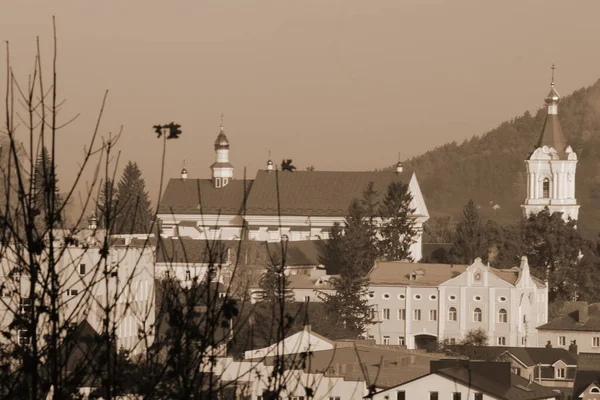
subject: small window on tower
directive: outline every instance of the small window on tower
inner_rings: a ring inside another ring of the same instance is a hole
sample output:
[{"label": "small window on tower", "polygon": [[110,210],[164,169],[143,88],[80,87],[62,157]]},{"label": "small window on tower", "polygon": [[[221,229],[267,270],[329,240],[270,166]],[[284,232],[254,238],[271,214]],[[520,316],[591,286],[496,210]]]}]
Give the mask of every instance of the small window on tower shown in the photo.
[{"label": "small window on tower", "polygon": [[549,198],[550,196],[549,191],[550,193],[550,182],[548,178],[544,178],[543,183],[542,191],[543,193],[543,198]]}]

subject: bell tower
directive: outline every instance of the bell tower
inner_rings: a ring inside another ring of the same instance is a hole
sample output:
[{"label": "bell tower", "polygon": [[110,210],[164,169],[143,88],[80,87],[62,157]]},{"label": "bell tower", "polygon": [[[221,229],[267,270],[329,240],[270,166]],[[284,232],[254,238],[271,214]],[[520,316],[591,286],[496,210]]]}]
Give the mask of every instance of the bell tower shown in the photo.
[{"label": "bell tower", "polygon": [[577,155],[567,143],[564,137],[558,116],[558,105],[561,99],[555,88],[554,77],[555,66],[551,65],[552,75],[550,92],[545,99],[547,106],[547,114],[541,134],[533,152],[526,161],[527,175],[527,197],[523,206],[525,217],[533,213],[538,213],[547,206],[551,213],[562,212],[565,220],[569,219],[578,220],[579,206],[575,197],[575,178],[577,159]]},{"label": "bell tower", "polygon": [[233,177],[233,166],[229,161],[229,155],[230,143],[224,132],[223,121],[223,114],[221,114],[221,121],[220,132],[215,140],[214,147],[216,155],[216,161],[210,166],[212,173],[212,180],[214,187],[219,188],[226,186]]}]

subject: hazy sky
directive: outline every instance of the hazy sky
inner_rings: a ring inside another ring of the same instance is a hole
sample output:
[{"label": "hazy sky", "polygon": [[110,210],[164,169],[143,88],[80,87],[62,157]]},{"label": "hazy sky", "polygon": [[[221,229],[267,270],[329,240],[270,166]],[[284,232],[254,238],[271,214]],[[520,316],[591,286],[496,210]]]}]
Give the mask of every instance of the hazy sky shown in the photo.
[{"label": "hazy sky", "polygon": [[[125,128],[120,143],[122,166],[126,160],[136,160],[142,169],[154,201],[157,195],[161,145],[152,132],[152,125],[177,121],[184,127],[180,140],[168,142],[166,177],[177,177],[185,158],[190,177],[209,177],[209,165],[214,161],[213,142],[218,132],[221,112],[225,114],[225,130],[231,142],[231,161],[235,166],[234,176],[241,178],[244,165],[250,176],[265,165],[270,149],[276,162],[289,157],[299,169],[313,164],[319,170],[369,170],[395,163],[399,151],[405,159],[452,140],[460,141],[488,130],[505,120],[542,106],[549,84],[550,65],[555,61],[557,88],[563,96],[600,78],[600,1],[594,0],[572,2],[561,0],[504,1],[460,0],[185,0],[53,1],[0,0],[0,39],[10,41],[13,68],[24,83],[35,55],[35,36],[40,35],[46,62],[51,51],[52,15],[57,17],[59,41],[59,91],[66,102],[61,119],[80,113],[80,118],[60,132],[58,170],[63,185],[72,180],[91,132],[104,90],[111,91],[100,134]],[[4,77],[0,85],[4,93]],[[0,71],[5,76],[4,63]]]}]

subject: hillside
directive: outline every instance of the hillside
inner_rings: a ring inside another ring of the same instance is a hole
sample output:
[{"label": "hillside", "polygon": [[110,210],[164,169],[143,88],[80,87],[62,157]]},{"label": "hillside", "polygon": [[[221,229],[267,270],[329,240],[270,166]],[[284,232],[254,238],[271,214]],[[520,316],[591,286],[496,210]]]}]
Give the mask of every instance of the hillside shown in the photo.
[{"label": "hillside", "polygon": [[[431,216],[450,215],[456,220],[460,217],[463,205],[471,198],[479,204],[481,217],[493,219],[501,223],[511,223],[517,221],[522,215],[521,205],[526,195],[526,176],[524,160],[528,157],[537,141],[546,115],[546,108],[542,108],[532,115],[528,112],[507,122],[480,136],[476,136],[459,144],[454,141],[406,161],[405,168],[416,172]],[[579,159],[576,178],[576,196],[581,207],[578,225],[585,236],[594,237],[600,232],[600,80],[592,86],[578,90],[562,99],[558,112],[566,140],[578,154]]]}]

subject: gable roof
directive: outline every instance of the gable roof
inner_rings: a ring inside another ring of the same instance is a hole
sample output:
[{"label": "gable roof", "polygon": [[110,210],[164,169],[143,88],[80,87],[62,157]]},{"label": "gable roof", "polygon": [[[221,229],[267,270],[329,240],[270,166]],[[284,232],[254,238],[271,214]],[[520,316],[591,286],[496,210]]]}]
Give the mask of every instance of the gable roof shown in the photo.
[{"label": "gable roof", "polygon": [[[382,286],[397,285],[426,286],[436,286],[463,273],[466,269],[466,265],[452,264],[420,264],[408,262],[399,262],[393,261],[391,262],[377,262],[370,272],[369,277],[371,285],[384,285]],[[409,279],[412,273],[416,273],[418,279],[414,280]]]},{"label": "gable roof", "polygon": [[170,179],[170,180],[161,199],[159,206],[158,214],[201,214],[241,215],[245,199],[248,195],[252,186],[252,180],[239,180],[231,179],[227,185],[221,188],[215,188],[210,179]]},{"label": "gable roof", "polygon": [[550,388],[542,386],[535,382],[531,382],[527,379],[515,374],[511,374],[510,378],[511,380],[510,385],[504,385],[494,378],[495,373],[494,368],[490,368],[487,364],[485,369],[471,369],[463,367],[448,368],[439,370],[435,373],[460,382],[467,386],[475,388],[499,398],[509,400],[528,400],[553,398],[558,394]]},{"label": "gable roof", "polygon": [[573,311],[564,316],[537,327],[540,330],[561,330],[584,331],[600,331],[600,303],[595,303],[587,306],[588,308],[588,319],[584,322],[578,322],[578,311]]},{"label": "gable roof", "polygon": [[591,385],[593,384],[596,386],[600,387],[600,367],[596,367],[595,369],[583,370],[579,370],[577,371],[573,388],[573,399],[578,399],[581,394]]},{"label": "gable roof", "polygon": [[[349,205],[353,199],[360,199],[368,183],[373,182],[375,189],[381,197],[386,193],[388,185],[393,182],[402,182],[408,184],[411,179],[410,173],[378,172],[328,171],[301,171],[289,172],[258,170],[248,198],[246,211],[248,215],[275,215],[298,216],[319,216],[342,217],[346,215]],[[420,197],[422,193],[412,194],[416,198]],[[279,197],[276,191],[279,187]]]},{"label": "gable roof", "polygon": [[468,346],[466,350],[468,351],[472,359],[477,357],[497,359],[505,354],[511,355],[527,367],[531,367],[538,364],[547,365],[551,365],[562,359],[568,365],[573,366],[577,365],[577,360],[575,356],[566,349],[559,348],[517,347],[495,346]]}]

